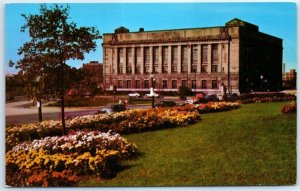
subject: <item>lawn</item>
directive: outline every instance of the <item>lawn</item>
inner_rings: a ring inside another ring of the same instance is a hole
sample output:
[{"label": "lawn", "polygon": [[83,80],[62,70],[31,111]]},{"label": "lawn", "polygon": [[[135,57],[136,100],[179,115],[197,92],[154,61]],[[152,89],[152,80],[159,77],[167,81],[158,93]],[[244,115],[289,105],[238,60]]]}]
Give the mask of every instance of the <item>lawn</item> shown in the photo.
[{"label": "lawn", "polygon": [[126,162],[126,168],[117,174],[117,176],[111,179],[101,179],[91,176],[84,179],[80,182],[79,186],[194,186],[217,185],[283,185],[296,183],[296,114],[281,114],[280,109],[284,102],[278,103],[259,103],[243,105],[240,109],[226,112],[202,114],[202,119],[199,123],[185,127],[128,135],[124,136],[128,141],[136,143],[140,153],[137,158]]}]

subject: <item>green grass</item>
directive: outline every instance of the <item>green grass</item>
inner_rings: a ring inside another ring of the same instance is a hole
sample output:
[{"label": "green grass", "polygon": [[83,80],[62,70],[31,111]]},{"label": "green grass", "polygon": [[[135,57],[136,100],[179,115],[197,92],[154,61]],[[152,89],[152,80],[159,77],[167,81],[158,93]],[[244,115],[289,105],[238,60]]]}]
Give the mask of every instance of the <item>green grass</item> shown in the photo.
[{"label": "green grass", "polygon": [[296,183],[296,114],[281,114],[280,109],[284,103],[257,103],[244,105],[239,109],[233,111],[207,114],[203,114],[201,122],[186,127],[128,135],[124,136],[128,140],[137,144],[140,156],[136,159],[125,162],[126,168],[117,174],[117,176],[111,179],[101,179],[94,177],[87,177],[80,182],[79,186],[194,186],[217,185],[283,185]]}]

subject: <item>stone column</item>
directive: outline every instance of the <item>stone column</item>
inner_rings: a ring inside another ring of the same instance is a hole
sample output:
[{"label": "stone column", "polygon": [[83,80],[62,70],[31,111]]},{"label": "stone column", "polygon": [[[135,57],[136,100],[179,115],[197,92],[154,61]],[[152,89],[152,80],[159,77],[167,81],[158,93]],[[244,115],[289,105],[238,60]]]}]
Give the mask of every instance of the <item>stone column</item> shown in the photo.
[{"label": "stone column", "polygon": [[127,73],[126,69],[127,63],[126,55],[127,55],[126,47],[124,47],[123,50],[123,73],[126,74]]},{"label": "stone column", "polygon": [[158,48],[159,54],[159,68],[158,73],[162,73],[162,46],[159,46],[159,50]]},{"label": "stone column", "polygon": [[144,47],[143,46],[139,47],[141,48],[141,74],[144,74],[144,63],[145,65],[144,60]]},{"label": "stone column", "polygon": [[132,61],[131,59],[132,63],[132,74],[135,74],[135,70],[136,60],[135,55],[136,57],[135,52],[135,47],[132,47],[132,59],[131,57]]},{"label": "stone column", "polygon": [[171,69],[172,57],[172,46],[168,46],[168,74],[171,74],[172,73]]},{"label": "stone column", "polygon": [[198,55],[197,62],[198,60],[197,67],[197,73],[201,73],[201,52],[202,54],[201,49],[201,44],[199,44],[198,47],[198,53],[197,57]]},{"label": "stone column", "polygon": [[207,57],[208,61],[208,65],[207,63],[208,68],[207,69],[208,71],[206,72],[211,73],[212,59],[212,55],[211,57],[212,51],[211,52],[212,49],[212,45],[210,44],[208,44],[208,49],[207,53],[208,59]]},{"label": "stone column", "polygon": [[178,45],[178,60],[177,73],[181,73],[181,45]]},{"label": "stone column", "polygon": [[114,74],[118,74],[118,48],[113,48],[113,58],[112,63],[113,61]]}]

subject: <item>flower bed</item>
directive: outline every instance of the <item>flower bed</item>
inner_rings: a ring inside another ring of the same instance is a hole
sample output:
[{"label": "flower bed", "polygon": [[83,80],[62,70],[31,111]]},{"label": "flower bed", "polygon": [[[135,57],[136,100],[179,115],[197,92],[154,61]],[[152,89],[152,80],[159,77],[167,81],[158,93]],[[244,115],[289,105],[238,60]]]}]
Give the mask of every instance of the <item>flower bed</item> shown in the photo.
[{"label": "flower bed", "polygon": [[281,112],[284,113],[296,113],[297,109],[297,105],[296,101],[293,101],[288,104],[283,105],[282,109],[281,107]]},{"label": "flower bed", "polygon": [[209,102],[205,104],[199,104],[197,107],[199,113],[206,113],[215,112],[226,111],[239,108],[240,106],[240,104],[236,102]]},{"label": "flower bed", "polygon": [[292,95],[285,95],[283,96],[276,96],[260,97],[255,97],[247,99],[239,100],[239,102],[243,104],[254,103],[262,103],[273,102],[290,101],[296,100],[296,97]]},{"label": "flower bed", "polygon": [[[102,133],[98,131],[87,132],[83,131],[79,131],[79,132],[60,137],[47,137],[43,139],[30,142],[26,142],[16,146],[11,150],[6,153],[6,169],[9,182],[15,186],[45,185],[44,184],[53,186],[51,182],[56,177],[64,176],[64,170],[72,170],[67,172],[75,178],[70,180],[66,179],[60,184],[76,183],[76,179],[77,175],[81,175],[94,174],[105,177],[115,175],[121,161],[130,158],[136,151],[136,146],[127,142],[126,139],[122,138],[119,134],[115,134],[111,132],[106,133]],[[47,177],[50,181],[39,181],[38,177],[44,174],[44,172],[52,172]],[[22,174],[25,180],[19,182],[14,179],[14,177],[18,178],[18,174]]]},{"label": "flower bed", "polygon": [[[162,108],[143,110],[132,110],[106,115],[101,114],[99,115],[92,115],[76,117],[72,119],[66,120],[67,131],[90,130],[97,130],[105,132],[111,130],[118,133],[129,133],[153,130],[182,126],[186,124],[194,123],[200,119],[199,113],[197,111],[187,107],[177,107],[173,108]],[[61,124],[57,121],[43,121],[43,122],[6,128],[6,149],[9,150],[14,146],[21,142],[34,140],[35,139],[40,139],[47,136],[56,136],[61,134]]]}]

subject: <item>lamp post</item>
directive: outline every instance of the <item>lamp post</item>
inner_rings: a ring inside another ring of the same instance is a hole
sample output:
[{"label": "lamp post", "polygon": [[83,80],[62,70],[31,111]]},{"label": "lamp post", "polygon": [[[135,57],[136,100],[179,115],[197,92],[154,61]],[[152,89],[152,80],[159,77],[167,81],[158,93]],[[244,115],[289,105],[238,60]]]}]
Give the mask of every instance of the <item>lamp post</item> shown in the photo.
[{"label": "lamp post", "polygon": [[261,82],[261,91],[263,91],[263,75],[260,76]]},{"label": "lamp post", "polygon": [[155,81],[153,73],[150,74],[151,82],[151,86],[152,86],[150,90],[150,95],[152,100],[151,104],[152,102],[151,106],[152,104],[152,108],[154,108],[154,100],[155,102],[154,98],[155,100],[154,93],[154,83]]}]

